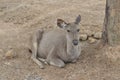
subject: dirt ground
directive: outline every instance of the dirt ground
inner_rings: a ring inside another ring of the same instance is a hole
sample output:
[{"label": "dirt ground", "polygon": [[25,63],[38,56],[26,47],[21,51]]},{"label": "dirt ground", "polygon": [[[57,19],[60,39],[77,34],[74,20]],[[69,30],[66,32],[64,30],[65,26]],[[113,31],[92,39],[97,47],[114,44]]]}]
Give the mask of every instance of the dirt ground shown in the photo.
[{"label": "dirt ground", "polygon": [[[65,68],[58,68],[51,66],[47,65],[46,64],[45,69],[40,69],[39,66],[34,63],[30,58],[31,54],[29,53],[28,48],[30,48],[30,37],[33,33],[35,31],[40,28],[49,29],[56,28],[56,20],[57,18],[61,18],[69,22],[69,21],[73,21],[78,14],[82,15],[81,27],[80,25],[81,31],[81,33],[89,33],[93,32],[94,33],[102,30],[102,25],[104,20],[105,0],[0,0],[0,80],[41,80],[38,78],[42,78],[44,80],[120,80],[120,59],[116,59],[117,55],[112,58],[110,58],[114,56],[113,55],[109,55],[111,48],[109,48],[107,53],[105,52],[105,48],[103,49],[96,49],[96,44],[90,44],[86,41],[87,42],[81,42],[82,44],[82,53],[79,59],[75,64],[71,63],[67,64]],[[11,59],[6,59],[5,57],[5,53],[11,48],[13,48],[17,55],[15,58]],[[119,50],[120,48],[117,48],[118,52],[120,52]],[[116,50],[112,50],[113,54]]]}]

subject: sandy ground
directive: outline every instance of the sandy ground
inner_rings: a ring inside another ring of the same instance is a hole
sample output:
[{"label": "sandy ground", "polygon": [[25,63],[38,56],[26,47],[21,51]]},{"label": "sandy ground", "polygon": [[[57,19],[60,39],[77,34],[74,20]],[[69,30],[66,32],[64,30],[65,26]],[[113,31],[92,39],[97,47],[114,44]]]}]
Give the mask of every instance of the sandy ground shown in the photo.
[{"label": "sandy ground", "polygon": [[[102,30],[102,26],[104,19],[105,0],[0,0],[0,80],[40,80],[39,77],[43,78],[43,80],[120,80],[120,60],[111,60],[111,58],[107,56],[109,54],[105,54],[105,50],[104,49],[100,50],[96,49],[94,45],[92,44],[88,44],[88,42],[82,42],[82,53],[77,63],[71,64],[73,63],[67,64],[65,68],[58,68],[51,66],[46,65],[44,70],[43,68],[43,70],[30,59],[31,54],[29,53],[28,48],[30,48],[30,37],[33,33],[36,30],[40,28],[48,29],[51,28],[56,28],[56,20],[57,18],[61,18],[69,22],[70,21],[74,21],[75,17],[79,14],[82,16],[81,27],[80,25],[81,31],[81,33],[87,33],[92,32],[94,33]],[[11,59],[6,59],[4,56],[7,51],[11,48],[13,48],[17,55],[15,58]],[[31,79],[34,78],[35,76],[35,79]]]}]

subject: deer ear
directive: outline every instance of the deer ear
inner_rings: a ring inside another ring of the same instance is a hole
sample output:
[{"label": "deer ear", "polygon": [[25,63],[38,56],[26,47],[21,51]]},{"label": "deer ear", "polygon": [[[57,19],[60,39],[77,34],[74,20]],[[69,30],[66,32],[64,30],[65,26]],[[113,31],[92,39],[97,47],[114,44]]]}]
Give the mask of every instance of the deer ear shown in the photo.
[{"label": "deer ear", "polygon": [[65,21],[61,19],[57,19],[57,25],[61,28],[65,28],[67,24]]},{"label": "deer ear", "polygon": [[75,21],[75,24],[79,24],[81,20],[81,16],[79,14]]}]

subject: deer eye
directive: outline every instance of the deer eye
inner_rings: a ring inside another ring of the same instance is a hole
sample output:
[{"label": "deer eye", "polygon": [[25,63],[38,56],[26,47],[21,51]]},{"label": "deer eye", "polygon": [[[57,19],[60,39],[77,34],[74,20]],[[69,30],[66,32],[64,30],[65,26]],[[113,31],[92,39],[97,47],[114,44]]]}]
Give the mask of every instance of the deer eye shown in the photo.
[{"label": "deer eye", "polygon": [[79,30],[81,29],[77,29],[77,32],[81,31]]},{"label": "deer eye", "polygon": [[67,30],[67,32],[70,32],[70,30]]}]

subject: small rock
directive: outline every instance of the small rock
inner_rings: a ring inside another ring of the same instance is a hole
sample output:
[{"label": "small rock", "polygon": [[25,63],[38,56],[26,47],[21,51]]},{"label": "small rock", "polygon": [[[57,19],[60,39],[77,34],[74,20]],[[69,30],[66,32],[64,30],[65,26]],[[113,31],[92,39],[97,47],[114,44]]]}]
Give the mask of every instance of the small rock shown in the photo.
[{"label": "small rock", "polygon": [[90,31],[87,31],[88,38],[89,37],[90,37],[94,35],[94,32]]},{"label": "small rock", "polygon": [[96,39],[92,37],[89,37],[88,40],[90,44],[91,42],[91,44],[96,42]]},{"label": "small rock", "polygon": [[16,56],[16,54],[13,49],[10,49],[10,50],[6,52],[5,57],[9,59],[17,57]]},{"label": "small rock", "polygon": [[6,62],[3,64],[10,66],[11,66],[11,63],[10,62]]},{"label": "small rock", "polygon": [[102,37],[102,32],[98,32],[94,34],[93,37],[97,39],[101,39]]},{"label": "small rock", "polygon": [[29,75],[26,77],[27,78],[23,80],[42,80],[44,79],[36,75]]},{"label": "small rock", "polygon": [[0,52],[3,52],[2,48],[1,50],[0,48]]},{"label": "small rock", "polygon": [[87,40],[88,37],[87,34],[81,34],[80,36],[80,40],[83,41]]}]

